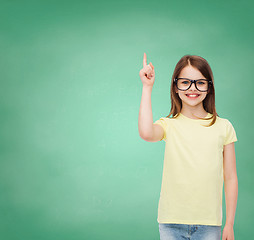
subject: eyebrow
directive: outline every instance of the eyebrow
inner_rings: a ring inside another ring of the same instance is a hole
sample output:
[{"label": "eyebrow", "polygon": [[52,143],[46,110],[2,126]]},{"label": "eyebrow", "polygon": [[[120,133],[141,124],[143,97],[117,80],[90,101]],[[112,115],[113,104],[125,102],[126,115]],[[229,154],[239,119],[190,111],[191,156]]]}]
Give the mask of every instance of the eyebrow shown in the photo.
[{"label": "eyebrow", "polygon": [[203,79],[201,80],[205,79],[208,80],[205,78],[192,79],[185,77],[176,77],[178,78],[182,78],[192,80],[200,80]]}]

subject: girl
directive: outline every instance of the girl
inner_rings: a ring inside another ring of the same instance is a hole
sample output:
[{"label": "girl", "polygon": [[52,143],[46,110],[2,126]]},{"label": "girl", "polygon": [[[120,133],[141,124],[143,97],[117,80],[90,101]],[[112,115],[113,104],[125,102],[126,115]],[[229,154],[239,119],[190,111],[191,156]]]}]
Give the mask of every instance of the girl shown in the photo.
[{"label": "girl", "polygon": [[215,93],[213,73],[208,63],[204,58],[194,55],[185,55],[178,61],[173,74],[171,84],[171,111],[167,117],[162,117],[153,123],[151,103],[151,93],[155,78],[154,67],[151,62],[147,66],[147,58],[144,52],[143,67],[139,73],[143,86],[138,125],[140,137],[146,141],[153,142],[164,140],[166,143],[165,148],[163,172],[157,219],[159,226],[160,240],[186,239],[197,240],[221,240],[222,212],[222,201],[223,179],[225,184],[226,216],[226,223],[223,230],[222,240],[234,240],[233,228],[238,192],[238,185],[234,144],[237,140],[234,128],[229,120],[219,117],[215,108]]}]

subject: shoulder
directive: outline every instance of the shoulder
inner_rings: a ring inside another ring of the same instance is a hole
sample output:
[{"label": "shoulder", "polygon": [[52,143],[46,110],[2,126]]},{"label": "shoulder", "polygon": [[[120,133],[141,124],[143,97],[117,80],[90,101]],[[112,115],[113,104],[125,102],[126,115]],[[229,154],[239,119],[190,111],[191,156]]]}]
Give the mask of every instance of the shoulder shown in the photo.
[{"label": "shoulder", "polygon": [[238,138],[237,138],[235,129],[233,125],[229,119],[225,118],[220,118],[220,121],[223,121],[223,127],[224,127],[222,132],[224,133],[224,141],[223,145],[226,145],[232,142],[234,142],[238,141]]},{"label": "shoulder", "polygon": [[169,129],[167,128],[172,125],[172,123],[175,119],[170,118],[172,117],[160,117],[159,119],[154,122],[154,124],[158,124],[161,125],[165,130]]},{"label": "shoulder", "polygon": [[229,119],[217,116],[216,121],[217,121],[222,124],[223,124],[224,127],[228,127],[232,126],[232,124],[230,120]]},{"label": "shoulder", "polygon": [[156,121],[160,121],[158,120],[163,121],[164,121],[168,123],[168,122],[176,120],[174,118],[170,117],[161,117]]},{"label": "shoulder", "polygon": [[166,122],[167,122],[168,126],[169,125],[179,120],[177,119],[179,118],[167,117],[161,117],[163,118],[159,118],[161,119]]}]

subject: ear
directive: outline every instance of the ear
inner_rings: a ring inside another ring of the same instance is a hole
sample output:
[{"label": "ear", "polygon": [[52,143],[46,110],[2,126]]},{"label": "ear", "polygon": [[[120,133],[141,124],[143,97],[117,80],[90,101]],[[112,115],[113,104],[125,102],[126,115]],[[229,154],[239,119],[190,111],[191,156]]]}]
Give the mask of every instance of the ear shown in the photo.
[{"label": "ear", "polygon": [[174,87],[176,94],[178,94],[178,90],[176,86],[174,86]]}]

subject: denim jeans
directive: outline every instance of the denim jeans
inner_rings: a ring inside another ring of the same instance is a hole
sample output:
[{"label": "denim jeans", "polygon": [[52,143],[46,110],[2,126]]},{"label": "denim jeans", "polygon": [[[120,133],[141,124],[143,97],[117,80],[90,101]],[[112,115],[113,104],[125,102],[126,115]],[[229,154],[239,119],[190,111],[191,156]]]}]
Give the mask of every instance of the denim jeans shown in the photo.
[{"label": "denim jeans", "polygon": [[203,225],[193,225],[183,224],[163,223],[159,223],[159,226],[160,240],[221,240],[221,226]]}]

